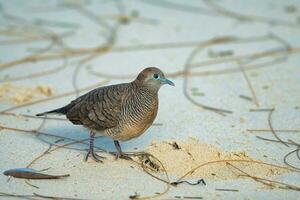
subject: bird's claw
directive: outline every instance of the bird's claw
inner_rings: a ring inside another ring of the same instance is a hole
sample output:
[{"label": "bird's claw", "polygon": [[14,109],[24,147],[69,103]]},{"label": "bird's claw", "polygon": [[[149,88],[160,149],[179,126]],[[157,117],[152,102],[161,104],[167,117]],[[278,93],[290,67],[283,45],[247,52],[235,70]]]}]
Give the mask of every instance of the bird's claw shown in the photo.
[{"label": "bird's claw", "polygon": [[127,160],[133,160],[128,154],[121,152],[112,153],[115,155],[115,160],[118,160],[120,158]]},{"label": "bird's claw", "polygon": [[87,161],[89,156],[90,157],[94,160],[94,161],[103,163],[104,162],[100,159],[105,159],[105,157],[100,156],[93,151],[91,151],[89,150],[85,157],[85,161]]}]

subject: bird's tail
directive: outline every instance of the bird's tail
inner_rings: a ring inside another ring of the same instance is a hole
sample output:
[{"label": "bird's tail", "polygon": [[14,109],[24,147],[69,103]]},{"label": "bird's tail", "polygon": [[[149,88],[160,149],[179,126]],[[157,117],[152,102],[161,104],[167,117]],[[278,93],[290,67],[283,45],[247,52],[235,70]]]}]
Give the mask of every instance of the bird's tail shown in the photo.
[{"label": "bird's tail", "polygon": [[36,114],[36,116],[43,116],[49,114],[66,114],[70,108],[70,105],[68,105],[60,108],[45,112]]}]

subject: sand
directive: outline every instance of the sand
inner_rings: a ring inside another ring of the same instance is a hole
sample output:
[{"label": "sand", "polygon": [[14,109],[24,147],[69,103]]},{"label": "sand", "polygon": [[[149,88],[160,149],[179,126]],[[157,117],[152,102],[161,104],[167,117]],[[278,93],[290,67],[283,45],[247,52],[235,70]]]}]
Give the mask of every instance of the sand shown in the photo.
[{"label": "sand", "polygon": [[[222,160],[243,160],[256,161],[255,158],[251,158],[246,152],[227,152],[214,146],[203,143],[193,138],[188,138],[187,140],[182,142],[178,141],[174,141],[154,142],[148,147],[146,151],[152,154],[160,160],[168,173],[180,177],[189,171],[198,166],[207,162]],[[197,178],[225,180],[241,178],[241,173],[229,165],[226,165],[226,162],[221,162],[217,163],[211,164],[202,167],[192,173],[189,177]],[[246,172],[251,175],[266,178],[270,176],[277,175],[288,172],[288,170],[280,168],[249,162],[230,162],[236,167]]]},{"label": "sand", "polygon": [[33,88],[17,85],[16,85],[9,83],[5,83],[1,85],[0,86],[0,101],[2,102],[11,103],[17,105],[29,102],[35,99],[43,97],[48,97],[53,95],[53,93],[52,89],[48,86],[37,86]]}]

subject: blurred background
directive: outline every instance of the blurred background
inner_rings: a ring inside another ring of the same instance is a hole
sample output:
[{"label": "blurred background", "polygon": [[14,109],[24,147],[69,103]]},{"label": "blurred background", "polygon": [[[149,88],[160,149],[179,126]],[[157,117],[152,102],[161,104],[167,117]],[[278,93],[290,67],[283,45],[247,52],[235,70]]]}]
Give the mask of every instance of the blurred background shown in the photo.
[{"label": "blurred background", "polygon": [[[152,178],[137,167],[133,170],[126,161],[107,161],[103,165],[96,163],[84,163],[82,159],[87,146],[77,142],[88,138],[87,130],[73,125],[58,116],[46,119],[33,117],[37,113],[63,106],[81,94],[100,86],[132,81],[142,69],[151,66],[159,67],[177,87],[163,87],[159,92],[160,102],[159,112],[154,124],[143,136],[121,144],[125,151],[140,151],[148,148],[153,142],[172,141],[183,142],[192,137],[206,144],[212,145],[227,152],[245,152],[250,158],[298,170],[299,165],[300,73],[300,2],[296,0],[278,1],[270,0],[260,1],[208,0],[190,1],[168,0],[62,0],[52,1],[32,0],[28,1],[14,0],[7,1],[1,0],[0,5],[0,164],[1,172],[9,168],[24,167],[54,144],[64,145],[71,141],[76,142],[34,163],[32,167],[38,169],[50,167],[57,173],[70,173],[71,177],[62,181],[46,182],[34,182],[39,188],[29,186],[24,181],[16,180],[7,181],[7,176],[0,175],[1,192],[23,195],[37,193],[92,199],[126,199],[136,192],[142,196],[154,196],[165,191],[166,184]],[[184,198],[190,196],[212,199],[218,198],[229,199],[265,198],[270,199],[299,199],[299,187],[280,189],[283,185],[268,186],[249,179],[234,178],[229,180],[219,179],[208,179],[207,186],[193,186],[185,185],[168,190],[160,199]],[[300,176],[297,171],[286,173],[270,178],[288,184],[299,184]],[[111,139],[102,137],[96,140],[97,146],[109,151],[115,150]],[[215,188],[234,188],[238,191],[223,192]],[[171,178],[180,176],[170,173]],[[200,156],[206,152],[198,152]]]}]

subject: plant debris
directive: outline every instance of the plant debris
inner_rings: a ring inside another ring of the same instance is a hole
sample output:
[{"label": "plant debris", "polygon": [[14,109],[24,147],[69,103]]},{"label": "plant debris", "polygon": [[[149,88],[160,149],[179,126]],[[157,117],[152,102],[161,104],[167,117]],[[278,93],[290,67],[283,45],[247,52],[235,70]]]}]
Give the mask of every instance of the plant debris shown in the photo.
[{"label": "plant debris", "polygon": [[29,168],[14,168],[16,169],[5,170],[3,174],[7,176],[11,176],[15,178],[32,179],[58,179],[70,176],[69,174],[61,175],[52,175],[41,173],[39,171]]},{"label": "plant debris", "polygon": [[186,183],[190,185],[198,185],[203,184],[201,185],[206,185],[206,181],[205,183],[204,179],[199,179],[199,181],[198,179],[196,183],[192,183],[188,181],[177,181],[179,182],[175,181],[177,182],[173,182],[170,184],[177,186],[177,185],[182,183]]},{"label": "plant debris", "polygon": [[215,51],[211,49],[209,49],[208,52],[208,57],[213,58],[223,57],[230,56],[234,55],[234,51],[230,50],[219,51]]},{"label": "plant debris", "polygon": [[151,160],[151,158],[146,154],[142,156],[141,155],[140,159],[144,165],[155,171],[159,171],[160,169],[160,165]]},{"label": "plant debris", "polygon": [[179,199],[203,199],[203,197],[191,196],[174,196],[174,198]]},{"label": "plant debris", "polygon": [[251,97],[243,95],[240,95],[239,97],[248,101],[253,101],[253,99]]},{"label": "plant debris", "polygon": [[179,150],[177,149],[181,149],[181,148],[175,141],[170,145],[172,145],[174,149]]},{"label": "plant debris", "polygon": [[218,188],[214,190],[219,191],[224,191],[237,192],[240,190],[236,189],[224,189]]},{"label": "plant debris", "polygon": [[129,199],[138,199],[140,195],[136,192],[134,194],[129,196]]}]

